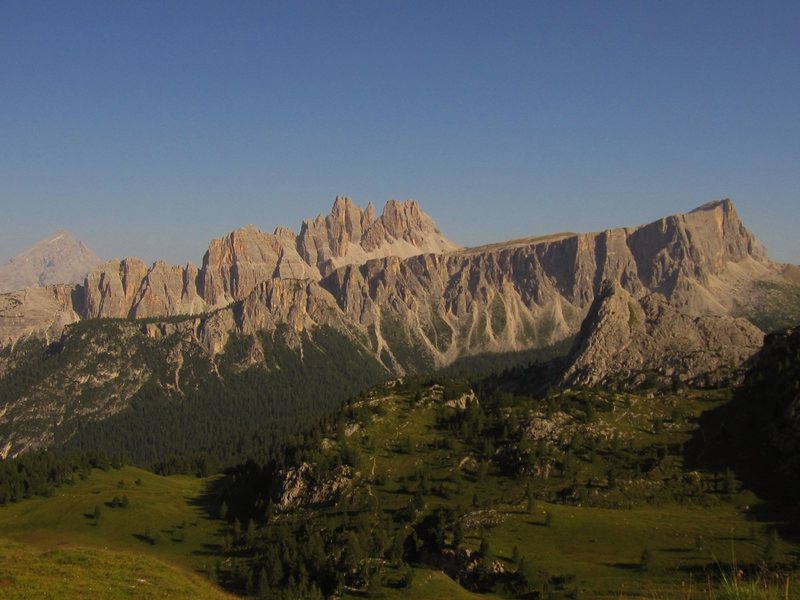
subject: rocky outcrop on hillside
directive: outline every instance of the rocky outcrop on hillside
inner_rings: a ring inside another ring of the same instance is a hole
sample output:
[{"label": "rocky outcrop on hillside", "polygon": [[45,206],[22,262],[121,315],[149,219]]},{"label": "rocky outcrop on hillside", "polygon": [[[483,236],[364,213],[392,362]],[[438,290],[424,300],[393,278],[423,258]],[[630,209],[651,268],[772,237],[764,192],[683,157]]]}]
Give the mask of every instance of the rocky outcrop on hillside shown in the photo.
[{"label": "rocky outcrop on hillside", "polygon": [[309,463],[302,463],[299,467],[288,469],[285,473],[280,473],[271,494],[279,510],[290,510],[302,507],[316,506],[335,502],[350,485],[353,479],[353,473],[351,468],[345,465],[337,467],[332,473],[324,477],[320,477]]},{"label": "rocky outcrop on hillside", "polygon": [[86,318],[127,318],[130,314],[134,302],[143,281],[149,269],[143,261],[133,258],[128,258],[120,261],[112,260],[104,263],[87,275],[83,286],[85,297],[84,314]]},{"label": "rocky outcrop on hillside", "polygon": [[222,238],[212,241],[204,258],[201,273],[201,283],[198,287],[198,295],[202,296],[207,306],[212,307],[223,306],[245,297],[260,283],[276,277],[318,280],[320,275],[317,269],[303,261],[297,250],[297,237],[289,230],[280,228],[273,234],[266,234],[251,225],[237,230]]},{"label": "rocky outcrop on hillside", "polygon": [[743,375],[742,364],[759,350],[763,341],[763,332],[745,320],[721,315],[695,316],[673,306],[661,294],[651,293],[635,296],[626,291],[617,281],[607,281],[603,286],[593,304],[577,338],[568,367],[562,380],[563,385],[634,387],[644,384],[669,385],[680,383],[715,386],[734,382]]},{"label": "rocky outcrop on hillside", "polygon": [[60,230],[51,236],[38,242],[30,248],[12,258],[5,264],[0,267],[0,294],[29,288],[44,287],[57,284],[80,284],[88,272],[102,261],[86,246],[66,231]]}]

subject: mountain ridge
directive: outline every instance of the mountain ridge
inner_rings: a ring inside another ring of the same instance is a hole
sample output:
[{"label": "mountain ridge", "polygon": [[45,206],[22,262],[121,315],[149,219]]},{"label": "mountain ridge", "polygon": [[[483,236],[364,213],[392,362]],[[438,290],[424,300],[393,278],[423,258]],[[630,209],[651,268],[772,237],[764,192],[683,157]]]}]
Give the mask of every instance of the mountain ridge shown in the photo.
[{"label": "mountain ridge", "polygon": [[[329,216],[305,221],[301,236],[279,226],[272,235],[247,226],[211,242],[201,269],[190,264],[183,268],[158,261],[149,267],[141,260],[130,258],[103,264],[72,290],[73,303],[48,317],[40,311],[34,319],[0,318],[0,345],[7,346],[20,338],[42,332],[57,336],[59,322],[91,318],[157,318],[192,317],[199,323],[205,314],[216,313],[215,343],[200,342],[213,353],[221,349],[231,332],[253,333],[247,319],[219,316],[241,302],[257,302],[261,282],[291,280],[314,282],[312,297],[328,294],[335,302],[340,329],[360,329],[369,339],[368,345],[387,367],[401,374],[410,365],[395,352],[397,345],[421,348],[422,362],[441,367],[466,354],[526,349],[551,344],[575,335],[603,281],[613,279],[634,295],[657,293],[688,314],[746,315],[753,307],[742,303],[758,281],[767,281],[778,286],[788,285],[780,265],[769,260],[762,245],[742,224],[730,199],[708,203],[688,213],[669,216],[641,226],[613,229],[595,233],[561,234],[498,243],[477,248],[455,249],[415,201],[388,202],[383,216],[375,218],[372,206],[362,210],[348,198],[338,197]],[[363,259],[368,251],[379,250],[374,257],[334,268],[334,260]],[[417,254],[407,257],[391,255],[399,243],[395,235],[403,239],[402,249]],[[25,314],[25,298],[14,298],[18,312]],[[299,318],[294,323],[314,327],[314,319]],[[352,239],[360,240],[357,253],[351,252]],[[288,311],[273,303],[268,310]],[[434,235],[432,243],[423,242],[425,235]],[[316,257],[312,266],[302,256]],[[423,252],[433,245],[439,252]]]},{"label": "mountain ridge", "polygon": [[388,201],[378,218],[371,203],[363,210],[348,197],[338,196],[329,215],[304,221],[298,235],[290,229],[278,225],[272,235],[249,224],[211,241],[199,269],[192,264],[180,268],[159,260],[149,267],[140,259],[130,258],[109,261],[90,272],[85,281],[87,317],[137,318],[200,313],[220,308],[245,298],[259,282],[274,278],[307,279],[318,281],[338,267],[388,256],[407,257],[428,252],[441,253],[459,248],[442,235],[431,218],[422,211],[416,201]]}]

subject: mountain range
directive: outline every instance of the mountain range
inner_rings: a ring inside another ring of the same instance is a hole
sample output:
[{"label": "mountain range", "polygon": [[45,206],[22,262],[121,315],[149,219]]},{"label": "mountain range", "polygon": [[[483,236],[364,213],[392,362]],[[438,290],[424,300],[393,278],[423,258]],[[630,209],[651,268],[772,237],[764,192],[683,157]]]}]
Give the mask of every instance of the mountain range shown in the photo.
[{"label": "mountain range", "polygon": [[[242,377],[262,373],[273,387],[279,374],[286,386],[307,382],[314,353],[330,357],[328,368],[371,374],[364,381],[432,370],[475,355],[530,351],[575,339],[561,384],[635,386],[647,382],[714,385],[738,377],[743,363],[760,348],[763,332],[800,321],[800,297],[796,267],[772,262],[760,242],[743,226],[732,202],[726,199],[644,225],[589,233],[566,233],[508,241],[475,248],[461,248],[446,238],[415,201],[389,201],[378,217],[371,204],[363,210],[348,198],[337,197],[330,215],[303,222],[299,235],[280,226],[271,235],[249,225],[211,242],[200,268],[127,258],[99,264],[79,283],[24,289],[0,296],[0,385],[5,385],[4,404],[0,412],[0,447],[5,455],[72,439],[87,423],[100,423],[129,410],[141,395],[157,393],[190,404],[211,379],[230,387]],[[252,413],[288,400],[255,395],[252,399]],[[45,344],[57,361],[43,359],[37,344]],[[23,374],[31,370],[46,374],[28,383]]]},{"label": "mountain range", "polygon": [[614,280],[635,296],[657,292],[673,306],[692,315],[712,314],[754,317],[771,307],[766,287],[793,285],[791,267],[771,262],[755,237],[744,227],[729,199],[708,204],[687,214],[671,216],[643,226],[582,234],[565,233],[463,249],[446,239],[415,201],[389,201],[378,219],[371,204],[364,211],[347,198],[338,197],[330,215],[303,222],[299,236],[280,226],[270,235],[249,225],[211,242],[200,269],[190,264],[182,268],[159,261],[150,266],[131,257],[99,264],[77,285],[19,292],[2,298],[0,344],[5,346],[31,335],[57,339],[64,324],[88,318],[157,318],[195,315],[193,335],[212,354],[221,351],[230,332],[247,333],[281,322],[291,323],[296,332],[320,322],[359,329],[369,336],[369,346],[388,368],[401,371],[407,366],[394,338],[401,338],[417,348],[426,361],[438,367],[470,353],[517,350],[549,344],[576,334],[603,281]]}]

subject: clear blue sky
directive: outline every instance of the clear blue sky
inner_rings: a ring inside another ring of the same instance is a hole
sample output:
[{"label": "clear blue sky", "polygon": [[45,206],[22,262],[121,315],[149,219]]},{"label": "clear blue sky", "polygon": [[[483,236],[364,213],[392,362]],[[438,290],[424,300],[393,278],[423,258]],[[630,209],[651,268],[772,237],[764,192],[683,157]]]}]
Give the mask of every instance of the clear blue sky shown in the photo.
[{"label": "clear blue sky", "polygon": [[360,204],[415,197],[454,241],[467,245],[563,230],[582,231],[642,223],[722,197],[733,198],[745,223],[765,242],[773,258],[800,263],[800,2],[496,1],[233,2],[1,0],[0,13],[0,262],[58,228],[67,228],[105,258],[125,256],[199,262],[210,238],[251,222],[268,231],[280,223],[298,230],[302,219],[328,212],[336,194],[350,195]]}]

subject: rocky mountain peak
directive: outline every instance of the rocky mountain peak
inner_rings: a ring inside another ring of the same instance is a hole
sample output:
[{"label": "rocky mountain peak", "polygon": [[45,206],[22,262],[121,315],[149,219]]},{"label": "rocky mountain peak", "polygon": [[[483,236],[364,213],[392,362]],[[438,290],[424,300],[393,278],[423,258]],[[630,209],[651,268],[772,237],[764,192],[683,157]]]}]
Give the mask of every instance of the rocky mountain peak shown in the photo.
[{"label": "rocky mountain peak", "polygon": [[296,233],[290,228],[282,226],[277,226],[273,233],[276,237],[283,238],[289,238],[293,240],[296,238]]},{"label": "rocky mountain peak", "polygon": [[94,267],[101,262],[100,258],[79,240],[73,237],[68,231],[61,229],[12,258],[5,264],[0,267],[0,294],[25,288],[42,287],[55,284],[73,284],[82,282],[85,275]]},{"label": "rocky mountain peak", "polygon": [[689,214],[694,213],[708,211],[713,211],[719,209],[731,213],[736,213],[733,201],[729,198],[723,198],[723,199],[711,201],[703,204],[689,212]]},{"label": "rocky mountain peak", "polygon": [[336,268],[351,264],[362,264],[371,259],[392,256],[404,258],[424,253],[445,253],[459,248],[442,235],[431,218],[420,209],[418,202],[413,200],[401,201],[391,200],[386,203],[382,215],[376,218],[374,207],[371,202],[365,210],[355,204],[350,197],[337,196],[330,213],[327,217],[304,221],[297,242],[298,252],[307,263],[318,268],[323,277]]},{"label": "rocky mountain peak", "polygon": [[388,234],[397,239],[401,239],[416,245],[424,241],[425,237],[430,234],[440,233],[431,219],[426,214],[422,212],[417,201],[413,200],[402,202],[391,200],[385,206],[383,213],[383,223]]}]

